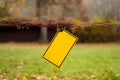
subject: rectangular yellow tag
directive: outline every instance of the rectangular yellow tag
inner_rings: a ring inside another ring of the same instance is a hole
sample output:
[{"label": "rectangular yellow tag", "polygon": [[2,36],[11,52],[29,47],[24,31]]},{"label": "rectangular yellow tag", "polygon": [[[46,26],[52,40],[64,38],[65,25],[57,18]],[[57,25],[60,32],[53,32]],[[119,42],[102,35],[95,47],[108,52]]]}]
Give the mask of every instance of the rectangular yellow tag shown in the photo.
[{"label": "rectangular yellow tag", "polygon": [[72,34],[65,30],[61,31],[63,32],[58,32],[53,39],[50,44],[48,48],[43,56],[43,58],[44,58],[50,62],[58,67],[60,67],[63,62],[65,59],[67,55],[75,43],[77,42],[78,38]]}]

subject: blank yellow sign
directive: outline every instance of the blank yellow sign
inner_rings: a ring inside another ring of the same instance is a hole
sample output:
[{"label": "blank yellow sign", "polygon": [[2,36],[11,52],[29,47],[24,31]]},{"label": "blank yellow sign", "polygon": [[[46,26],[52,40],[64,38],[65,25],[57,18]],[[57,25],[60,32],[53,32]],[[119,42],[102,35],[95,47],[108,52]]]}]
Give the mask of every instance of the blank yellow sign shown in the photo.
[{"label": "blank yellow sign", "polygon": [[50,44],[48,48],[43,56],[44,58],[58,67],[60,67],[67,55],[75,43],[76,41],[77,43],[78,38],[67,31],[65,30],[61,31],[63,32],[58,32],[53,39]]}]

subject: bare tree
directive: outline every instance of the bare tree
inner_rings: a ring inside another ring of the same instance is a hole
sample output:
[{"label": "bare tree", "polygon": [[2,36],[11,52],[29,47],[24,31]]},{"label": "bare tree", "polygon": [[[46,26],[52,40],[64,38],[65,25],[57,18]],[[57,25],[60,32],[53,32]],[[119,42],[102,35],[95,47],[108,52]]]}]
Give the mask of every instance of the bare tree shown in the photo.
[{"label": "bare tree", "polygon": [[120,16],[119,18],[120,14],[120,9],[119,8],[120,4],[120,0],[93,0],[91,6],[90,10],[89,8],[89,13],[91,18],[95,15],[97,15],[101,17],[107,16],[108,17],[115,19],[120,20]]}]

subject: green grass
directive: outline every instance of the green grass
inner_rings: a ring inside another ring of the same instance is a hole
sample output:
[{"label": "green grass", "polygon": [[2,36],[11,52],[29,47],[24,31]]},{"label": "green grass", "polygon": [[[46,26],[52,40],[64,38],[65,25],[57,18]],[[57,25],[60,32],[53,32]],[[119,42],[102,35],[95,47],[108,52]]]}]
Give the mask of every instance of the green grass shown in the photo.
[{"label": "green grass", "polygon": [[[120,45],[118,44],[80,44],[73,47],[66,59],[60,68],[58,68],[52,64],[42,58],[43,55],[48,45],[36,44],[28,45],[30,44],[23,45],[25,44],[13,44],[10,43],[6,44],[0,44],[0,76],[5,77],[3,78],[8,78],[12,80],[14,78],[19,78],[20,80],[20,77],[30,78],[34,78],[33,75],[42,77],[43,75],[44,77],[44,79],[53,78],[56,76],[60,79],[62,78],[69,79],[67,80],[72,79],[78,80],[80,79],[84,80],[88,79],[109,80],[107,79],[116,80],[120,80]],[[37,78],[35,79],[37,80]],[[22,78],[21,80],[23,80]]]}]

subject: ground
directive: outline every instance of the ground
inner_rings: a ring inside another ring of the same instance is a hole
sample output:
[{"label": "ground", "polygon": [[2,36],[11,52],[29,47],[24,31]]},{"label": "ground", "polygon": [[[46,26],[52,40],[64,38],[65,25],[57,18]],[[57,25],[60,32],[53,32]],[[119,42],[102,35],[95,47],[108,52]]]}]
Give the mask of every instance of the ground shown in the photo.
[{"label": "ground", "polygon": [[0,80],[6,79],[11,80],[46,80],[50,79],[57,80],[120,80],[120,43],[114,43],[88,44],[76,44],[70,52],[66,59],[60,68],[58,68],[52,64],[42,58],[43,55],[48,46],[48,44],[32,43],[0,43]]}]

